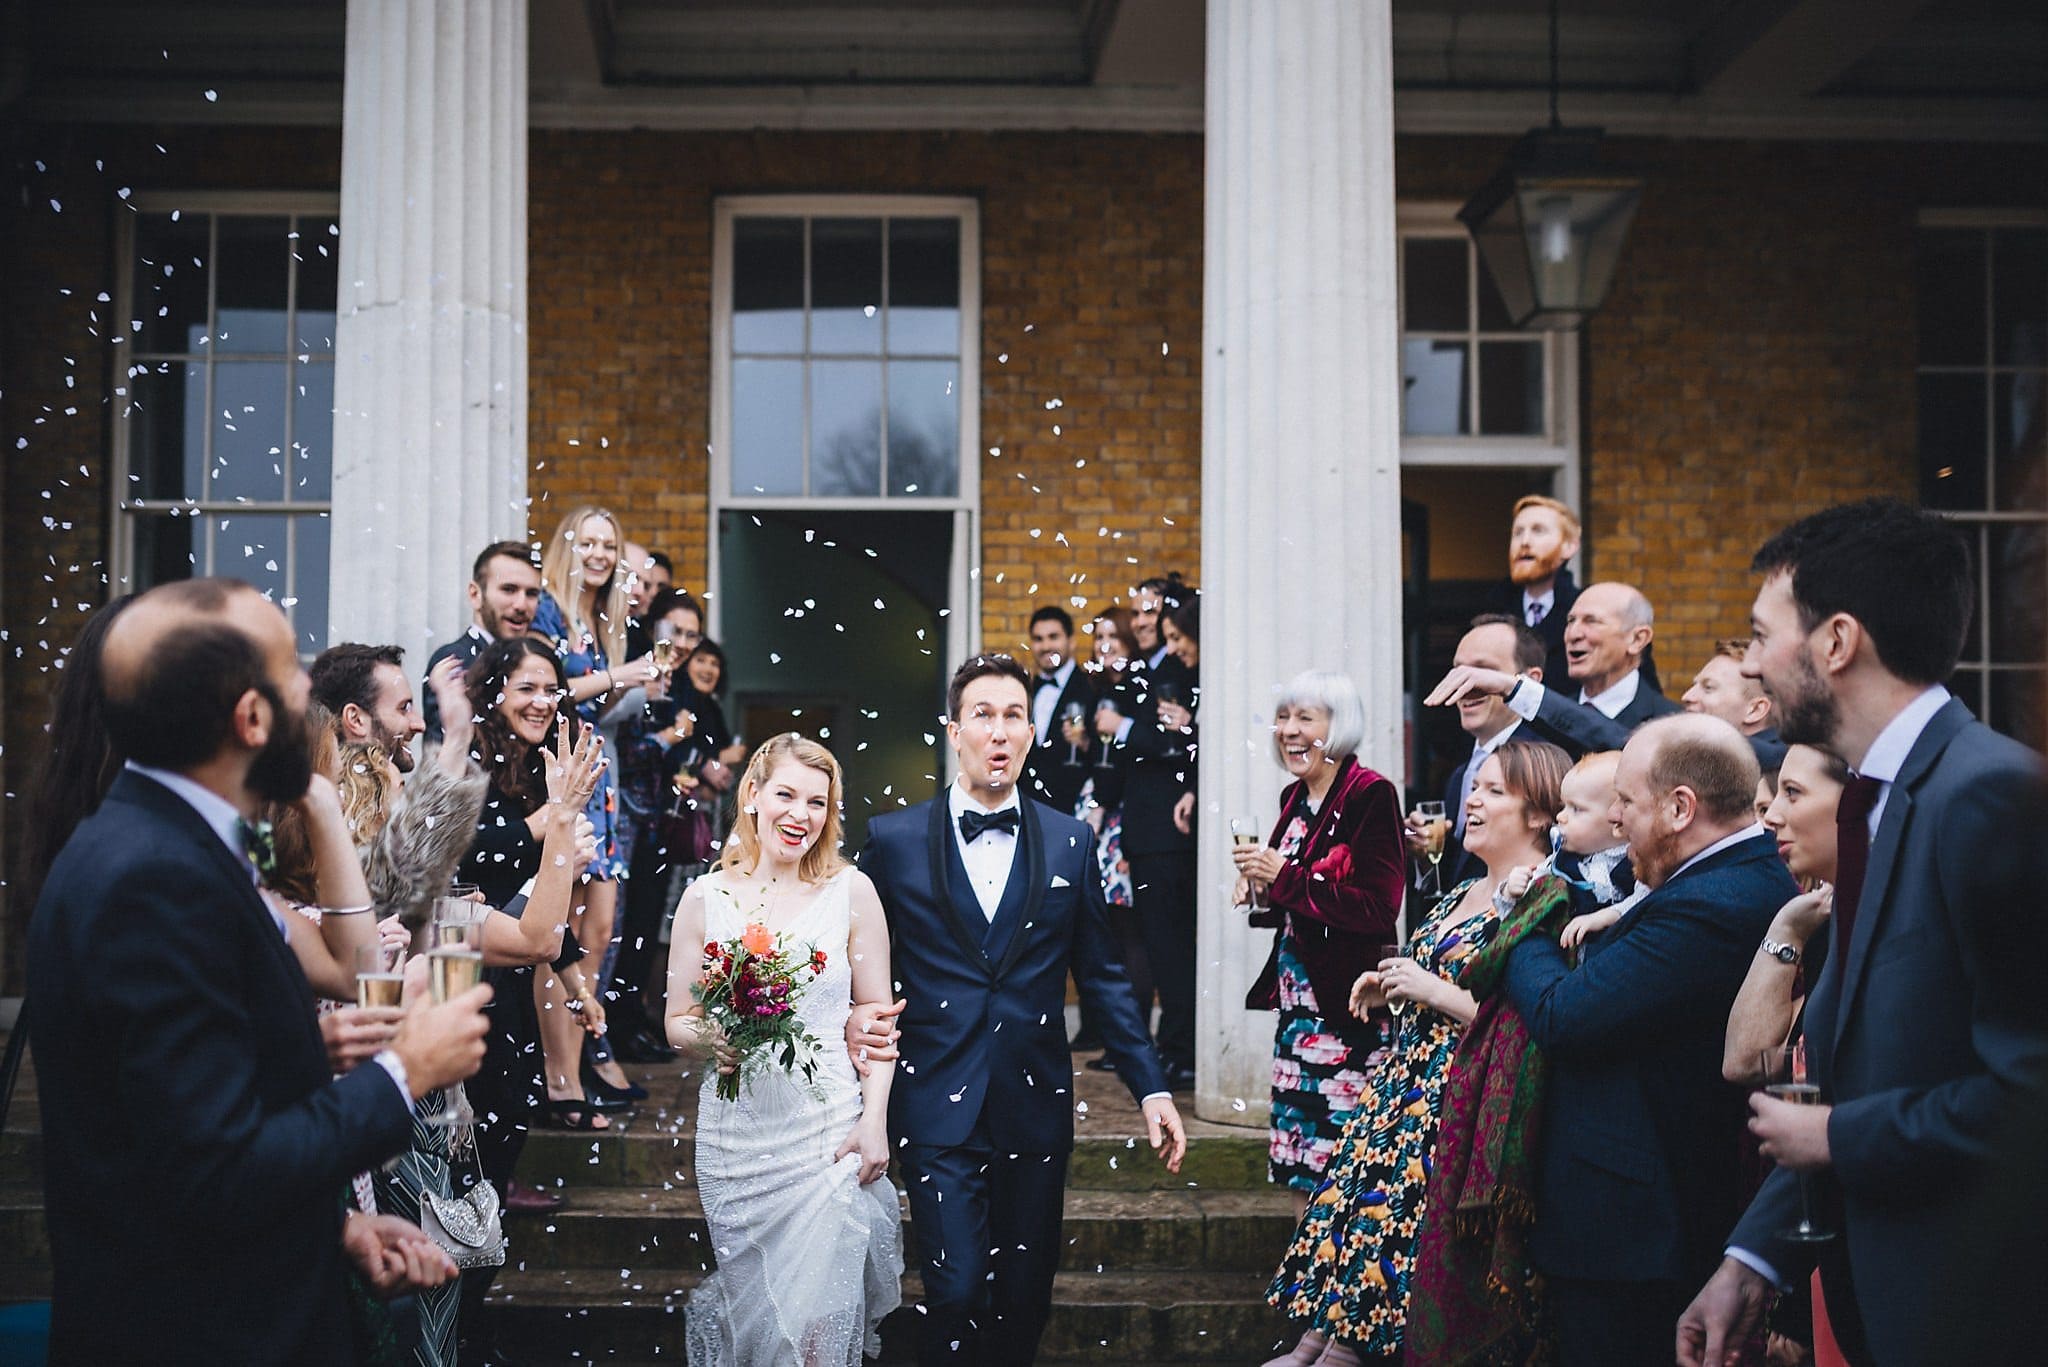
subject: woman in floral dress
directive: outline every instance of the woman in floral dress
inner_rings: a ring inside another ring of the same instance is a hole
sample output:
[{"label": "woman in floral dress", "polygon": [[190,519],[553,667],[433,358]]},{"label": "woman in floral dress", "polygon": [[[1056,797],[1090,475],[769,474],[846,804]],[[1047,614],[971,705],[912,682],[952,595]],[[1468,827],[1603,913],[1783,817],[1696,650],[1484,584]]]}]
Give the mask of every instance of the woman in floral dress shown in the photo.
[{"label": "woman in floral dress", "polygon": [[1515,867],[1537,864],[1547,853],[1546,831],[1561,803],[1559,788],[1570,761],[1561,749],[1539,742],[1509,741],[1485,761],[1475,778],[1467,809],[1466,848],[1484,863],[1485,873],[1451,888],[1410,936],[1403,956],[1387,959],[1357,979],[1350,1000],[1358,1016],[1385,1003],[1400,1012],[1395,1046],[1373,1067],[1358,1109],[1353,1112],[1268,1292],[1268,1301],[1303,1326],[1296,1348],[1266,1367],[1351,1367],[1365,1359],[1393,1360],[1401,1353],[1407,1298],[1446,1069],[1477,1003],[1457,984],[1467,960],[1488,942],[1500,923],[1493,892]]}]

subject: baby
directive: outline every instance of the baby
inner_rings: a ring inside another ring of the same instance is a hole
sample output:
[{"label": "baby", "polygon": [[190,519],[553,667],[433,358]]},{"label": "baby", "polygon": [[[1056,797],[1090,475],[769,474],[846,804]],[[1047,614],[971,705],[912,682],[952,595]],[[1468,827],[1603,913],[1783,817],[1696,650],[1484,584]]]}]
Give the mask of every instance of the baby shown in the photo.
[{"label": "baby", "polygon": [[1614,779],[1620,756],[1616,750],[1586,754],[1566,775],[1561,786],[1563,805],[1551,833],[1553,856],[1544,864],[1511,872],[1497,895],[1507,897],[1510,906],[1541,873],[1554,871],[1570,886],[1573,905],[1580,911],[1563,930],[1559,944],[1571,951],[1592,936],[1614,925],[1643,894],[1632,874],[1625,842],[1618,842],[1608,815],[1614,799]]}]

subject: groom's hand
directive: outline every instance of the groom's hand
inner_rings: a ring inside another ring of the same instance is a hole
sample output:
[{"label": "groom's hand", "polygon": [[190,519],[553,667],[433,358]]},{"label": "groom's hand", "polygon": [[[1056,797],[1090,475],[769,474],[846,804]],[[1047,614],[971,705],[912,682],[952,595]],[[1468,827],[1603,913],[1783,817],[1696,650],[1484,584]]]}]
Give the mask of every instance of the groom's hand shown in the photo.
[{"label": "groom's hand", "polygon": [[849,1014],[845,1031],[848,1052],[857,1071],[863,1078],[869,1074],[871,1061],[894,1062],[899,1056],[896,1044],[901,1032],[895,1029],[895,1019],[907,1006],[907,1000],[898,1000],[887,1007],[873,1003],[855,1004]]},{"label": "groom's hand", "polygon": [[1171,1099],[1164,1097],[1156,1097],[1143,1102],[1143,1111],[1148,1127],[1148,1136],[1153,1150],[1160,1155],[1170,1173],[1178,1173],[1187,1147],[1187,1140],[1183,1122]]}]

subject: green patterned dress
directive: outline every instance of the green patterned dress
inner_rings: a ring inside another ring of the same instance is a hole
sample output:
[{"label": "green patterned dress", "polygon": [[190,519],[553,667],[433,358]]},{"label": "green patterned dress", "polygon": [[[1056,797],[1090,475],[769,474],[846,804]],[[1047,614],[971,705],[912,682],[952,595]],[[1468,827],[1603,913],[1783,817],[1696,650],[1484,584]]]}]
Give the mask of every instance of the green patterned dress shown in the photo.
[{"label": "green patterned dress", "polygon": [[[1463,1030],[1457,1022],[1433,1009],[1412,1004],[1401,1014],[1398,1041],[1372,1072],[1359,1106],[1347,1121],[1335,1153],[1269,1289],[1267,1301],[1309,1328],[1345,1342],[1365,1357],[1392,1357],[1400,1353],[1407,1297],[1445,1076]],[[1466,962],[1499,928],[1498,914],[1491,905],[1445,932],[1443,925],[1472,881],[1453,887],[1409,938],[1406,952],[1437,975],[1456,983]]]}]

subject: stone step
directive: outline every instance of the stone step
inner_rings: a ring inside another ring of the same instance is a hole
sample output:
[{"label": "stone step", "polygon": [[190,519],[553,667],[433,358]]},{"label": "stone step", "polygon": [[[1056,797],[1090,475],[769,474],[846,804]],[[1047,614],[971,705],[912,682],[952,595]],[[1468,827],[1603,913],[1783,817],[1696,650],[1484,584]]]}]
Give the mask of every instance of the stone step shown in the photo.
[{"label": "stone step", "polygon": [[[1055,1282],[1052,1313],[1038,1359],[1047,1362],[1238,1362],[1262,1360],[1290,1339],[1283,1319],[1262,1299],[1269,1273],[1184,1271],[1137,1273],[1061,1272]],[[685,1302],[702,1273],[605,1268],[508,1270],[498,1278],[491,1302],[499,1308],[501,1341],[518,1345],[522,1358],[536,1363],[683,1362]],[[904,1278],[905,1305],[883,1324],[884,1362],[911,1360],[921,1287],[914,1272]]]},{"label": "stone step", "polygon": [[[1288,1194],[1272,1189],[1258,1192],[1144,1192],[1068,1191],[1064,1212],[1062,1266],[1073,1271],[1128,1271],[1183,1268],[1253,1272],[1270,1270],[1296,1226]],[[595,1188],[575,1191],[564,1208],[547,1216],[516,1216],[508,1226],[513,1260],[530,1269],[601,1266],[637,1269],[703,1270],[715,1264],[698,1194],[691,1189],[654,1190]],[[914,1257],[915,1235],[906,1218],[906,1257]]]}]

